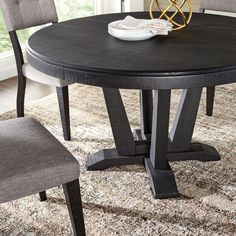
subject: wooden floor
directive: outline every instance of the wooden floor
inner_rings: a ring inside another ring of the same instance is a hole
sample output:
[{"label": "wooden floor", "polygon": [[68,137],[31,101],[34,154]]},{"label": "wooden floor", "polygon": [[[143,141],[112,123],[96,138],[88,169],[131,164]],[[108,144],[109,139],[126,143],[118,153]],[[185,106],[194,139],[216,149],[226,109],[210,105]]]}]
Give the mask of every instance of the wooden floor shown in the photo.
[{"label": "wooden floor", "polygon": [[[16,104],[17,84],[17,79],[15,78],[11,78],[11,79],[0,81],[0,113],[4,113],[5,112],[16,108]],[[25,103],[27,104],[28,103],[36,100],[55,92],[56,91],[55,87],[52,87],[40,84],[33,81],[28,80],[27,82],[26,89]]]}]

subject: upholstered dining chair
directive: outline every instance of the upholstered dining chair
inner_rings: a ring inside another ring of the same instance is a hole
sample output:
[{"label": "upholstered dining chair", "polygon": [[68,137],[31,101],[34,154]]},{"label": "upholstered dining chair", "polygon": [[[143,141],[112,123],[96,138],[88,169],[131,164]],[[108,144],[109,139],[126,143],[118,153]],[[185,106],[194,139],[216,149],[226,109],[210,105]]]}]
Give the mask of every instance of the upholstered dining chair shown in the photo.
[{"label": "upholstered dining chair", "polygon": [[72,223],[74,235],[85,235],[85,231],[83,215],[79,180],[80,166],[78,162],[66,148],[51,134],[38,122],[31,118],[16,118],[14,119],[0,122],[0,203],[4,203],[18,199],[39,192],[45,196],[46,196],[45,190],[55,187],[59,185],[63,185],[64,192],[70,217]]},{"label": "upholstered dining chair", "polygon": [[17,65],[18,77],[17,105],[17,117],[24,117],[24,103],[26,83],[26,78],[41,83],[49,85],[56,87],[61,118],[63,130],[64,138],[66,140],[71,140],[70,121],[69,108],[68,85],[71,83],[50,76],[40,72],[24,61],[22,50],[17,35],[16,31],[19,30],[48,23],[56,23],[58,20],[58,18],[55,6],[54,0],[0,0],[0,5],[6,25],[7,29],[9,33],[13,48]]},{"label": "upholstered dining chair", "polygon": [[[220,11],[225,12],[236,13],[236,0],[200,0],[200,11],[201,13],[205,13],[206,10]],[[213,112],[214,103],[215,91],[215,87],[207,87],[207,91],[206,110],[206,115],[211,116],[212,116]]]}]

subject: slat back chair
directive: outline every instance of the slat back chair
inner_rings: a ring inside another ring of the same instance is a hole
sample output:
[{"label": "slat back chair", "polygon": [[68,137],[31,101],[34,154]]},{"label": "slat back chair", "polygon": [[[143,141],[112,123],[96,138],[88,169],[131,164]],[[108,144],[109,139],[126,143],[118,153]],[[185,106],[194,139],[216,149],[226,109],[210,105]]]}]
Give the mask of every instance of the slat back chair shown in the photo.
[{"label": "slat back chair", "polygon": [[[219,11],[223,12],[236,13],[236,0],[201,0],[200,3],[200,12],[205,14],[206,10]],[[212,116],[213,112],[214,103],[215,91],[215,87],[207,87],[207,91],[206,108],[206,115],[211,116]]]},{"label": "slat back chair", "polygon": [[38,122],[31,118],[18,118],[0,122],[0,204],[28,196],[29,195],[44,191],[62,184],[73,229],[73,231],[75,236],[85,236],[85,230],[82,206],[79,181],[80,167],[79,163],[65,147]]},{"label": "slat back chair", "polygon": [[57,23],[58,19],[57,13],[55,5],[54,0],[0,0],[0,5],[6,25],[12,44],[15,56],[18,74],[17,108],[17,117],[24,117],[24,102],[25,98],[26,78],[33,80],[37,82],[49,85],[56,87],[60,112],[64,137],[66,141],[71,139],[69,105],[68,88],[69,82],[50,76],[40,72],[24,61],[24,59],[21,46],[17,35],[17,31],[22,29],[26,29],[30,27],[42,25],[49,23]]}]

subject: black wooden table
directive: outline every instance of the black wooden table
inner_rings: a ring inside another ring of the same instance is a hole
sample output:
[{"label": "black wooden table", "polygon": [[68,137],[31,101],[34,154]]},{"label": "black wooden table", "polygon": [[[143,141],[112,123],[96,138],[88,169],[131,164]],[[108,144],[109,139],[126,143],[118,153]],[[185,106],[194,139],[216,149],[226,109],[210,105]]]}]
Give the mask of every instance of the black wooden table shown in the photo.
[{"label": "black wooden table", "polygon": [[[127,14],[111,14],[77,19],[53,25],[38,31],[30,37],[27,48],[28,62],[37,69],[49,75],[73,82],[102,87],[113,133],[116,149],[108,149],[102,150],[88,157],[87,164],[88,170],[100,170],[115,166],[145,163],[146,169],[149,176],[154,197],[158,198],[177,197],[178,193],[174,175],[169,165],[169,161],[197,160],[202,161],[214,161],[219,160],[220,156],[214,147],[199,143],[191,143],[195,123],[203,87],[236,82],[236,43],[235,18],[202,14],[194,14],[190,26],[180,31],[173,32],[168,36],[159,36],[147,41],[137,42],[127,42],[118,40],[107,34],[107,24],[112,21],[124,18]],[[119,90],[119,88],[140,90],[141,98],[141,129],[132,133]],[[175,119],[170,132],[168,132],[171,94],[171,89],[183,89]],[[148,17],[148,13],[131,13],[134,17],[143,18]]]}]

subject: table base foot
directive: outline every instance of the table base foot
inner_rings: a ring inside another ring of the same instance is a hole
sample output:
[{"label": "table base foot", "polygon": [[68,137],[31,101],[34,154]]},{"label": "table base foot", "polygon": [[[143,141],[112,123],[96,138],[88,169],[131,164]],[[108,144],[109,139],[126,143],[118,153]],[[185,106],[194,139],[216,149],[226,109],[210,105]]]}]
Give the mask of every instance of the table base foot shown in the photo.
[{"label": "table base foot", "polygon": [[[105,149],[89,156],[87,160],[87,170],[103,170],[111,167],[127,165],[142,164],[144,163],[144,158],[146,158],[148,154],[137,155],[133,156],[119,156],[116,149]],[[169,162],[180,161],[184,161],[195,160],[203,162],[216,161],[220,161],[220,155],[214,147],[205,144],[197,143],[192,143],[189,151],[168,153],[167,155],[167,159]]]},{"label": "table base foot", "polygon": [[197,143],[192,143],[189,151],[182,152],[178,152],[168,153],[167,157],[168,161],[182,161],[195,160],[203,162],[215,161],[219,161],[221,159],[220,156],[220,155],[214,147],[205,144]]},{"label": "table base foot", "polygon": [[119,156],[116,149],[105,149],[100,151],[99,151],[96,153],[89,156],[87,160],[87,170],[103,170],[111,167],[115,167],[127,165],[144,164],[144,158],[148,156],[143,155],[131,156]]},{"label": "table base foot", "polygon": [[[171,151],[171,140],[169,140],[168,151],[167,157],[168,161],[182,161],[195,160],[203,162],[216,161],[222,160],[221,159],[220,155],[214,147],[205,144],[199,143],[192,143],[190,146],[189,151]],[[136,140],[140,141],[144,141],[144,140],[148,143],[151,138],[150,134],[145,135],[145,138],[143,135],[141,130],[139,129],[135,129],[133,133],[134,136]]]},{"label": "table base foot", "polygon": [[156,169],[154,169],[150,159],[149,158],[145,158],[145,165],[147,172],[149,176],[151,187],[153,194],[154,198],[158,199],[169,198],[174,198],[180,196],[177,187],[174,174],[172,171],[170,166],[169,165],[168,170]]}]

